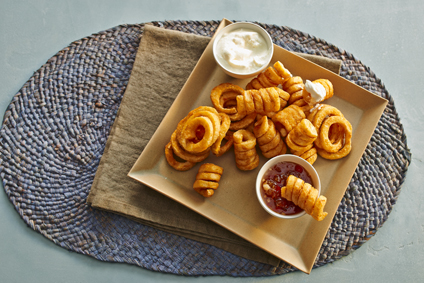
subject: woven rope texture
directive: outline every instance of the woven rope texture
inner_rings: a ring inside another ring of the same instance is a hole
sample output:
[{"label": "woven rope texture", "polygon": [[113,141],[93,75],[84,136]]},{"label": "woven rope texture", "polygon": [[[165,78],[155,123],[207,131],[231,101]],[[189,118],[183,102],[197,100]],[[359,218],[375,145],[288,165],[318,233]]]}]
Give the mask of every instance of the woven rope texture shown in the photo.
[{"label": "woven rope texture", "polygon": [[[211,246],[145,226],[118,215],[93,209],[86,204],[86,199],[129,78],[144,24],[118,26],[76,41],[57,53],[37,71],[33,75],[13,98],[5,114],[0,134],[0,172],[6,194],[27,225],[61,247],[105,261],[130,263],[151,270],[177,274],[190,275],[264,276],[287,273],[297,269],[283,263],[277,268],[245,259]],[[369,239],[386,220],[394,205],[400,192],[411,157],[406,142],[406,138],[392,99],[382,83],[371,70],[350,54],[320,39],[290,28],[258,23],[268,31],[276,44],[291,51],[320,55],[343,60],[341,76],[378,95],[387,98],[389,102],[343,198],[317,258],[314,267],[322,266],[352,252]],[[168,21],[150,23],[156,26],[201,35],[212,36],[219,23],[218,21]]]}]

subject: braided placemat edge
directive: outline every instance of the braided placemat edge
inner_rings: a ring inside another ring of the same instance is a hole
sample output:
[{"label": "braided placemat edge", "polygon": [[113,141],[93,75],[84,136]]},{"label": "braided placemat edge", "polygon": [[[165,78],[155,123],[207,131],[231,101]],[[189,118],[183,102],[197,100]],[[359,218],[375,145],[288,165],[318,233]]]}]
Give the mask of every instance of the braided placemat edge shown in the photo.
[{"label": "braided placemat edge", "polygon": [[[400,123],[400,129],[396,129],[401,133],[401,142],[405,144],[402,154],[404,155],[404,159],[398,157],[400,165],[401,171],[400,175],[402,176],[397,190],[397,194],[400,193],[400,189],[406,177],[406,173],[411,157],[410,152],[406,145],[407,140],[402,126]],[[350,248],[332,257],[332,260],[322,261],[318,257],[315,267],[321,266],[329,262],[331,262],[345,255],[358,248],[377,231],[377,230],[384,223],[385,219],[370,232],[369,237],[365,237],[363,241],[359,241]],[[13,98],[5,113],[3,124],[11,122],[12,127],[14,123],[8,119],[12,117],[18,117],[14,104],[16,102],[18,102],[20,93],[18,93]],[[368,67],[364,66],[364,71],[369,73],[371,77],[374,77],[377,83],[381,85],[384,90],[382,93],[392,106],[392,109],[395,114],[395,120],[399,120],[399,117],[395,109],[393,99],[389,94],[382,83]],[[69,45],[76,44],[90,38],[107,33],[111,30],[118,30],[130,27],[137,27],[141,29],[144,24],[138,24],[134,25],[122,25],[103,31],[96,33],[92,35],[73,42]],[[15,208],[31,229],[37,230],[36,226],[20,209],[16,203],[12,202]],[[167,21],[163,22],[152,22],[151,24],[158,26],[164,26],[170,28],[166,25],[170,25],[172,29],[174,24],[194,23],[193,21]],[[9,173],[7,169],[3,168],[3,158],[1,161],[1,174],[6,192],[10,198],[9,192],[6,188],[10,186],[14,188],[14,185],[6,181],[4,177],[5,173]],[[348,59],[360,65],[364,65],[362,63],[349,53],[336,47],[337,51]],[[55,63],[55,58],[63,53],[68,47],[67,47],[57,53],[43,65],[40,69],[47,68],[50,64]],[[62,244],[49,234],[44,231],[38,231],[57,244],[70,250],[74,250],[72,248]],[[278,27],[274,25],[264,25],[260,24],[268,29],[280,29],[280,28],[293,31],[295,33],[299,33],[299,32],[286,27]],[[309,40],[316,41],[324,45],[331,45],[324,41],[300,32],[301,36],[309,36]],[[281,274],[295,269],[285,266],[285,268],[275,270],[275,274]],[[205,25],[206,22],[194,22],[200,25]],[[307,53],[318,55],[313,51],[308,51]],[[28,87],[29,81],[21,88]],[[324,56],[329,55],[324,52],[319,52]],[[216,25],[220,22],[214,21],[211,22]],[[337,59],[339,58],[336,56],[328,56]],[[393,205],[396,203],[397,197],[394,200]],[[392,207],[389,207],[389,212],[391,211]],[[191,29],[191,31],[196,31],[196,29]],[[3,146],[3,137],[1,141]],[[345,72],[349,75],[348,71]]]}]

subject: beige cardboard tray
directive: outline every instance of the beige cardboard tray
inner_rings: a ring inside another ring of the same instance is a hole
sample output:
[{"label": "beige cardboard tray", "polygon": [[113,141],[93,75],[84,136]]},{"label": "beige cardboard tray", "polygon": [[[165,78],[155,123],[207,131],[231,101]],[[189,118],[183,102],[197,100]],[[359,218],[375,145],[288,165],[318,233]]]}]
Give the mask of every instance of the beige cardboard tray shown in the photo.
[{"label": "beige cardboard tray", "polygon": [[[185,172],[176,171],[167,164],[164,154],[164,148],[180,120],[185,117],[190,110],[202,105],[212,106],[210,99],[210,91],[217,85],[224,82],[231,82],[244,88],[249,80],[240,80],[229,77],[215,63],[212,52],[212,39],[181,91],[148,144],[128,174],[131,177],[195,211],[306,273],[310,273],[325,236],[351,178],[386,105],[387,101],[331,72],[276,45],[271,65],[278,60],[294,74],[310,80],[326,78],[333,82],[335,95],[325,102],[338,108],[351,123],[353,128],[352,151],[347,157],[336,161],[330,161],[319,157],[314,165],[320,176],[322,184],[322,192],[328,199],[325,209],[329,214],[323,221],[319,222],[307,215],[291,220],[278,219],[265,212],[258,202],[255,192],[255,180],[260,167],[268,160],[261,155],[260,165],[252,171],[244,172],[237,169],[232,150],[219,158],[211,154],[204,162],[211,162],[224,167],[224,172],[219,187],[213,197],[205,199],[191,188],[200,164]],[[224,19],[220,25],[219,29],[232,22]]]}]

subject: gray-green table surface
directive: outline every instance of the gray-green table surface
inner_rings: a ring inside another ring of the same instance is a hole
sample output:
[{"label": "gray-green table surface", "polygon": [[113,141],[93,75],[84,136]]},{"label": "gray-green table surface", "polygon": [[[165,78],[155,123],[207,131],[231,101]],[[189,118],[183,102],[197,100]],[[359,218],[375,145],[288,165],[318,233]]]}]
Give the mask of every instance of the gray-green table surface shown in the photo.
[{"label": "gray-green table surface", "polygon": [[351,254],[335,262],[313,270],[310,275],[298,272],[272,277],[251,278],[213,277],[186,277],[155,272],[126,264],[106,263],[63,249],[26,226],[4,192],[3,187],[0,192],[0,282],[217,282],[424,282],[424,164],[424,93],[423,89],[424,43],[424,2],[420,0],[390,1],[339,1],[335,0],[305,1],[270,0],[266,1],[226,0],[201,1],[141,0],[128,1],[74,0],[60,1],[0,0],[0,109],[1,117],[14,95],[41,65],[57,52],[75,40],[121,24],[130,24],[169,20],[219,20],[223,18],[252,21],[291,27],[323,39],[351,53],[374,71],[383,82],[393,98],[408,139],[408,145],[412,153],[412,161],[398,201],[386,222],[368,242]]}]

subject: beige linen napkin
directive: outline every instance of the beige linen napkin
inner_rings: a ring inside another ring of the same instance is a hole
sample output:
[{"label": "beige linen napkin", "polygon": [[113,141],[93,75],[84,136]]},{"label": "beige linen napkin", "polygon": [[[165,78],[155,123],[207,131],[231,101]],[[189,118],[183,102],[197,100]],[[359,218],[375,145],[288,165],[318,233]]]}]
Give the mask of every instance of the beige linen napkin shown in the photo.
[{"label": "beige linen napkin", "polygon": [[[190,74],[200,56],[209,42],[210,38],[196,35],[173,31],[146,25],[138,50],[129,82],[120,106],[116,119],[112,128],[87,201],[93,207],[117,213],[158,229],[210,244],[240,256],[260,262],[277,266],[280,260],[227,230],[191,210],[127,176],[128,173],[145,147]],[[333,71],[338,72],[341,62],[319,58],[329,65]]]}]

